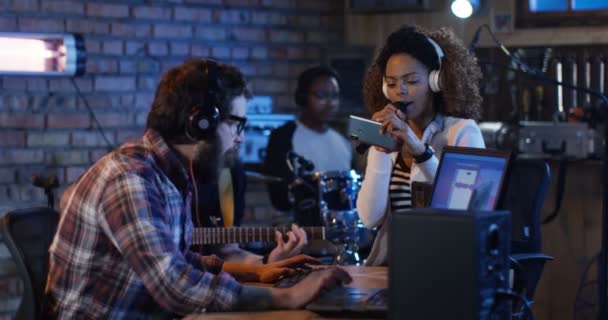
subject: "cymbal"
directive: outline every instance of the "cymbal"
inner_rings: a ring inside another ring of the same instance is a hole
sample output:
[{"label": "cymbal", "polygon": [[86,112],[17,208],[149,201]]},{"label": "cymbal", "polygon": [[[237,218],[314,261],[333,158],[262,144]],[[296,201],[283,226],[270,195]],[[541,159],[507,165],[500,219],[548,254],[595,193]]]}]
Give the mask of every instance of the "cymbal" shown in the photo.
[{"label": "cymbal", "polygon": [[283,180],[282,178],[274,176],[268,175],[253,171],[245,171],[246,177],[256,181],[267,182],[282,182]]}]

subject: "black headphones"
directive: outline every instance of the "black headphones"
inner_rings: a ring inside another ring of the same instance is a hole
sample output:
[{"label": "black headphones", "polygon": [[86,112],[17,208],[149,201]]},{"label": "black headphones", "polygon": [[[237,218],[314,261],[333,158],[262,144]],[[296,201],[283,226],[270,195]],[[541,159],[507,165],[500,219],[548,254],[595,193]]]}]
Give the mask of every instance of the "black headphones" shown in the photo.
[{"label": "black headphones", "polygon": [[218,74],[219,67],[218,63],[212,60],[205,60],[205,64],[206,68],[205,72],[207,81],[206,86],[206,92],[204,100],[204,105],[201,106],[197,105],[192,107],[185,133],[188,138],[193,141],[205,140],[212,136],[215,132],[219,123],[220,115],[218,106],[217,95],[219,91]]}]

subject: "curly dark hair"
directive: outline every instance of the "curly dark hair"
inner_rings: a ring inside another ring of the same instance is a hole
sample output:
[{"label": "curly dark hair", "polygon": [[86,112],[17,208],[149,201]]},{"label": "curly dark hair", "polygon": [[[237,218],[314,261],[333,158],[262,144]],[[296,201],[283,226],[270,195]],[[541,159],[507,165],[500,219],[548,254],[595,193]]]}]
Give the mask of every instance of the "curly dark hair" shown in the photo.
[{"label": "curly dark hair", "polygon": [[[247,98],[251,98],[251,92],[248,87],[246,79],[239,69],[229,65],[218,63],[217,79],[207,79],[207,59],[191,59],[167,72],[162,78],[157,88],[154,100],[147,118],[146,127],[156,130],[166,141],[174,143],[193,143],[185,134],[190,114],[197,108],[209,108],[206,101],[212,94],[218,108],[220,121],[225,120],[230,113],[230,102],[236,97],[243,95]],[[216,88],[217,92],[212,92],[211,88]],[[214,84],[208,83],[215,80]]]},{"label": "curly dark hair", "polygon": [[450,29],[444,28],[431,32],[417,26],[403,26],[390,35],[373,63],[368,70],[364,80],[363,91],[364,102],[370,115],[382,109],[389,102],[382,93],[382,79],[384,75],[387,61],[393,54],[404,53],[409,54],[427,66],[431,70],[437,69],[438,65],[437,54],[426,37],[430,37],[437,42],[444,52],[444,57],[441,62],[440,92],[435,94],[433,102],[436,111],[445,115],[465,118],[480,119],[482,99],[479,92],[479,85],[482,75],[475,56],[466,48],[462,41]]}]

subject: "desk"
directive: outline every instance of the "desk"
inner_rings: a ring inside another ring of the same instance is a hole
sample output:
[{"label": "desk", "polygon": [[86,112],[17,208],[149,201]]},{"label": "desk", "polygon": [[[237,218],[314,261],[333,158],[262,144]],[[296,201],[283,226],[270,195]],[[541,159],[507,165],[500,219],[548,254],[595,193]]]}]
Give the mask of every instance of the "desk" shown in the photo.
[{"label": "desk", "polygon": [[[305,310],[278,310],[274,311],[246,312],[209,313],[188,316],[184,319],[191,320],[218,320],[241,319],[270,320],[297,320],[320,319],[326,319],[313,312]],[[344,269],[349,272],[353,279],[351,283],[347,285],[348,287],[365,288],[388,288],[388,268],[386,267],[345,266]]]}]

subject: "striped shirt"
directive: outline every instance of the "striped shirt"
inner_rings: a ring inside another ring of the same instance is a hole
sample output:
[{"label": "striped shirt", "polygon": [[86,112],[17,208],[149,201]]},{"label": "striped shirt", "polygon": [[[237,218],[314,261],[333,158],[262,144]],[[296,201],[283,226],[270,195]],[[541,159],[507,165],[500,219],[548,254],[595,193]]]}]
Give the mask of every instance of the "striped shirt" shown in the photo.
[{"label": "striped shirt", "polygon": [[392,212],[403,212],[412,207],[411,187],[410,180],[410,168],[402,159],[399,153],[391,175],[389,186],[389,194],[390,204]]},{"label": "striped shirt", "polygon": [[61,200],[61,217],[56,235],[50,248],[50,268],[46,292],[52,313],[60,319],[137,319],[155,316],[175,316],[214,310],[230,310],[236,303],[242,286],[227,273],[221,271],[223,261],[213,257],[204,257],[188,250],[193,231],[190,209],[191,187],[185,168],[174,152],[155,131],[147,130],[143,138],[126,144],[98,161],[65,192]]}]

